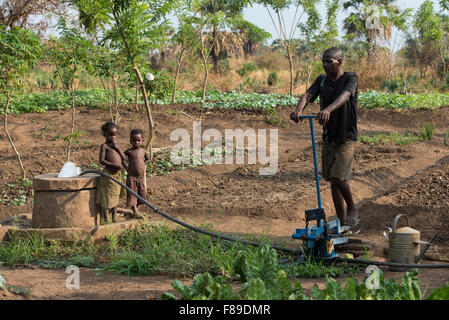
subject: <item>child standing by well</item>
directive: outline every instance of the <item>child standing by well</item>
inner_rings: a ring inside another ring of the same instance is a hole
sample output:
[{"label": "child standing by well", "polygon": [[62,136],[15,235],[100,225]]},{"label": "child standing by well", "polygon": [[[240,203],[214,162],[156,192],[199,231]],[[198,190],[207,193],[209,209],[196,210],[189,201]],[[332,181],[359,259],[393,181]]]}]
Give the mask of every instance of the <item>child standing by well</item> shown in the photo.
[{"label": "child standing by well", "polygon": [[[124,166],[125,156],[117,143],[117,139],[118,129],[117,125],[111,122],[106,122],[101,128],[106,141],[101,145],[100,150],[99,163],[105,166],[103,170],[105,173],[122,182],[122,168],[127,169],[125,164]],[[108,178],[103,176],[100,176],[97,187],[96,194],[96,202],[100,207],[101,210],[100,223],[109,223],[108,214],[112,212],[112,221],[116,223],[116,216],[118,203],[121,195],[124,195],[124,190],[120,185]]]},{"label": "child standing by well", "polygon": [[[143,146],[144,140],[143,135],[143,131],[139,129],[133,129],[130,133],[130,142],[133,148],[126,149],[125,154],[128,158],[128,173],[126,185],[144,199],[146,199],[146,193],[147,193],[145,181],[145,168],[146,164],[149,160],[146,150]],[[134,195],[127,191],[127,206],[132,208],[134,218],[142,218],[137,209],[138,205],[142,203]]]}]

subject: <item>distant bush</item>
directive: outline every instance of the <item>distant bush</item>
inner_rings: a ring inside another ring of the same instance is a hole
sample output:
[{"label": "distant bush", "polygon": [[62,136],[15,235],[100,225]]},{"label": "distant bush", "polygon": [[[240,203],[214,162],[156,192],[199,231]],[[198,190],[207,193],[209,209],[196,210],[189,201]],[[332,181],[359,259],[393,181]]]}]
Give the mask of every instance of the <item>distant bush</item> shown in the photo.
[{"label": "distant bush", "polygon": [[386,91],[393,93],[399,92],[402,93],[407,93],[409,92],[411,87],[417,83],[418,77],[417,75],[409,75],[404,79],[403,75],[401,74],[400,76],[394,79],[382,81],[381,88],[381,90]]},{"label": "distant bush", "polygon": [[218,72],[223,75],[224,74],[228,73],[231,69],[228,58],[225,58],[218,61]]},{"label": "distant bush", "polygon": [[257,68],[271,70],[278,72],[282,70],[288,70],[288,66],[286,58],[278,51],[269,51],[262,54],[260,55],[255,58],[255,64],[259,67]]},{"label": "distant bush", "polygon": [[240,68],[235,71],[242,77],[248,76],[252,72],[257,70],[257,66],[254,63],[250,62],[246,62],[248,63],[244,63]]},{"label": "distant bush", "polygon": [[268,76],[267,83],[270,86],[275,86],[279,81],[279,77],[277,72],[270,72]]}]

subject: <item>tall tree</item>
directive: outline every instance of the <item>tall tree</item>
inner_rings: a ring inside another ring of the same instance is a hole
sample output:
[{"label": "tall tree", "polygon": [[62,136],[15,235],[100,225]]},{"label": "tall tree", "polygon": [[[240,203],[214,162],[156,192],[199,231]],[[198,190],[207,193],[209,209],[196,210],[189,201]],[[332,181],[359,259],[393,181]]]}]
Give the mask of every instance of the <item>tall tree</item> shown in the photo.
[{"label": "tall tree", "polygon": [[306,22],[298,25],[299,28],[303,37],[304,51],[300,51],[306,75],[306,87],[308,88],[310,82],[312,71],[312,67],[318,55],[324,51],[328,47],[335,45],[338,34],[337,17],[339,9],[339,0],[326,0],[325,6],[326,10],[325,19],[323,19],[315,6],[307,6],[305,9],[308,17]]},{"label": "tall tree", "polygon": [[253,55],[259,45],[264,43],[264,42],[273,37],[270,33],[246,20],[240,15],[237,15],[232,22],[231,30],[244,36],[245,42],[243,48],[245,55]]},{"label": "tall tree", "polygon": [[[311,0],[258,0],[258,3],[262,4],[266,9],[275,28],[277,36],[283,48],[285,55],[288,60],[289,64],[290,79],[289,84],[289,94],[293,95],[294,71],[294,62],[293,60],[294,54],[298,46],[298,42],[295,38],[297,27],[302,18],[311,8],[315,6],[317,1]],[[287,25],[285,15],[293,6],[294,10],[294,17],[290,25]]]},{"label": "tall tree", "polygon": [[203,85],[202,90],[202,100],[204,104],[206,100],[206,93],[210,67],[208,61],[211,55],[215,45],[217,39],[213,37],[213,33],[210,31],[215,27],[213,26],[219,25],[221,21],[225,19],[225,15],[220,11],[212,13],[210,12],[203,12],[200,18],[196,20],[196,24],[200,26],[199,31],[199,45],[198,50],[201,58],[204,71]]},{"label": "tall tree", "polygon": [[441,15],[437,13],[431,0],[425,0],[414,14],[412,23],[407,36],[407,44],[406,51],[408,58],[418,65],[421,79],[424,79],[426,73],[429,66],[439,57],[439,53],[442,48],[444,36],[443,23]]},{"label": "tall tree", "polygon": [[46,50],[46,55],[49,60],[56,68],[56,73],[64,87],[71,97],[72,117],[70,132],[66,139],[68,143],[66,152],[67,156],[67,161],[70,161],[72,139],[78,135],[75,132],[75,117],[76,113],[75,92],[75,80],[81,71],[90,69],[91,61],[91,54],[92,50],[91,42],[86,39],[76,27],[69,27],[62,17],[58,22],[57,28],[60,33],[59,40],[52,37]]},{"label": "tall tree", "polygon": [[145,61],[148,56],[149,50],[163,47],[168,40],[169,25],[166,16],[177,6],[178,0],[73,0],[80,13],[80,20],[87,30],[93,30],[99,27],[103,32],[105,41],[109,41],[112,48],[119,50],[125,57],[130,68],[136,75],[144,101],[148,121],[149,133],[149,137],[146,148],[150,153],[152,159],[152,145],[155,135],[155,125],[152,114],[152,110],[149,101],[144,79],[141,73],[141,66]]},{"label": "tall tree", "polygon": [[125,62],[118,51],[115,51],[105,44],[98,41],[93,48],[92,62],[93,66],[91,69],[91,73],[99,78],[104,91],[107,97],[110,116],[112,122],[117,124],[120,117],[118,105],[118,87],[120,76],[126,73]]},{"label": "tall tree", "polygon": [[175,15],[178,21],[178,27],[177,31],[172,38],[173,43],[179,47],[179,51],[176,57],[176,68],[174,80],[174,86],[172,96],[172,103],[176,102],[177,83],[182,63],[188,51],[195,52],[199,49],[199,35],[207,22],[207,20],[200,20],[199,18],[200,12],[204,2],[203,0],[184,0],[181,6],[174,10]]},{"label": "tall tree", "polygon": [[343,4],[343,8],[347,11],[352,11],[344,21],[344,27],[348,39],[356,41],[359,40],[365,40],[367,43],[368,54],[370,57],[379,40],[390,40],[393,28],[400,26],[399,24],[410,12],[410,8],[401,12],[398,7],[394,5],[395,0],[346,0]]},{"label": "tall tree", "polygon": [[3,127],[14,152],[17,156],[22,173],[23,180],[26,176],[26,172],[20,154],[15,145],[8,129],[8,121],[9,105],[12,92],[20,86],[24,75],[40,61],[42,51],[40,41],[38,37],[33,32],[29,30],[16,27],[9,28],[5,26],[0,26],[0,92],[6,96],[6,102],[2,101],[4,116],[4,122]]},{"label": "tall tree", "polygon": [[[48,21],[42,17],[44,13],[51,13],[63,8],[64,0],[0,0],[0,24],[10,27],[32,28],[38,31],[40,31],[48,27]],[[38,17],[41,19],[32,19]]]},{"label": "tall tree", "polygon": [[[210,32],[211,32],[211,42],[215,44],[218,36],[218,32],[228,27],[232,27],[232,23],[236,17],[241,17],[243,10],[251,1],[249,0],[206,0],[203,5],[201,9],[204,15],[208,15],[212,16],[218,14],[218,13],[222,15],[222,19],[217,19],[212,21]],[[213,64],[213,69],[218,72],[218,67],[219,57],[220,53],[216,46],[212,46],[212,50],[210,54]]]}]

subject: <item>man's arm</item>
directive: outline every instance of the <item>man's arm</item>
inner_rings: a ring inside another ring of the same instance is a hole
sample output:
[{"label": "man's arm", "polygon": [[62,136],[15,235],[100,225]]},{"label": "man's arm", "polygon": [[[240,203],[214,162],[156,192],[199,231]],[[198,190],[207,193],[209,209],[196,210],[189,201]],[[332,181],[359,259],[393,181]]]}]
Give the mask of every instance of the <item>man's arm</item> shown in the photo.
[{"label": "man's arm", "polygon": [[310,93],[306,92],[306,93],[302,95],[297,105],[295,112],[291,114],[291,119],[296,122],[298,122],[300,119],[301,113],[310,102],[312,98],[312,96]]},{"label": "man's arm", "polygon": [[312,85],[300,98],[295,111],[290,116],[291,119],[297,123],[300,121],[300,117],[302,112],[307,105],[311,102],[315,101],[315,100],[318,96],[320,92],[320,85],[322,81],[323,77],[319,75],[316,79]]},{"label": "man's arm", "polygon": [[330,113],[338,109],[348,101],[351,95],[352,94],[348,91],[344,91],[341,95],[337,97],[334,102],[324,109],[317,114],[317,118],[318,118],[320,124],[324,125],[327,124],[330,118]]}]

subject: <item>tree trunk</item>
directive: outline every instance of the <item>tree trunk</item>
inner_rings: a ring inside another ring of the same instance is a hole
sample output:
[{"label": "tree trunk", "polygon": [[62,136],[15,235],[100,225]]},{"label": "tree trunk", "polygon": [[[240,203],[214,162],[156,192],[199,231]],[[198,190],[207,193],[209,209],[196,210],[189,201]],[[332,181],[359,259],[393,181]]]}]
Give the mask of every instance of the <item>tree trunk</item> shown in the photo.
[{"label": "tree trunk", "polygon": [[[216,46],[214,45],[213,46],[210,54],[213,62],[213,69],[216,74],[218,71],[218,70],[219,53],[216,52]],[[214,26],[212,33],[212,40],[215,45],[217,36],[217,31]]]},{"label": "tree trunk", "polygon": [[72,82],[71,94],[72,110],[72,118],[70,134],[69,136],[67,150],[67,162],[70,161],[71,147],[72,139],[74,134],[75,120],[75,109],[74,90],[74,83]]},{"label": "tree trunk", "polygon": [[100,78],[100,82],[102,86],[107,98],[109,111],[111,119],[112,122],[114,120],[112,110],[110,95],[108,91],[108,88],[106,88],[106,85],[105,85],[103,80],[102,77],[98,77]]},{"label": "tree trunk", "polygon": [[290,80],[289,93],[291,97],[293,93],[293,60],[290,48],[288,48],[288,54],[289,66],[290,76]]},{"label": "tree trunk", "polygon": [[6,134],[15,154],[17,156],[22,173],[22,178],[25,179],[26,177],[26,173],[20,154],[16,148],[11,136],[9,133],[7,126],[8,116],[8,110],[10,101],[10,97],[11,95],[8,91],[7,96],[7,101],[5,106],[4,109],[5,114],[4,119],[4,129]]},{"label": "tree trunk", "polygon": [[136,92],[135,97],[135,107],[136,111],[140,112],[140,109],[138,105],[138,91],[139,85],[138,87],[138,83],[136,80],[135,87]]},{"label": "tree trunk", "polygon": [[119,119],[118,102],[117,83],[117,77],[115,74],[112,78],[113,93],[114,105],[115,113],[113,117],[113,121],[116,125],[117,124]]},{"label": "tree trunk", "polygon": [[177,83],[180,71],[182,61],[184,57],[184,54],[186,47],[183,47],[177,60],[177,64],[174,81],[174,86],[172,96],[172,103],[173,105],[176,101],[176,97]]},{"label": "tree trunk", "polygon": [[140,72],[136,64],[135,63],[133,67],[140,85],[142,95],[143,95],[144,102],[147,114],[149,129],[149,138],[146,146],[146,150],[150,152],[150,157],[151,161],[153,159],[152,144],[154,137],[154,130],[155,126],[153,121],[151,108],[148,99],[147,93],[145,88],[145,84],[142,77]]},{"label": "tree trunk", "polygon": [[141,75],[137,65],[132,59],[132,55],[127,40],[127,38],[122,30],[120,22],[115,12],[113,14],[119,32],[128,54],[128,59],[130,59],[130,63],[132,61],[133,67],[138,79],[143,97],[146,110],[147,114],[149,129],[149,138],[146,146],[146,150],[150,152],[150,160],[153,160],[152,144],[154,137],[154,130],[155,126],[153,122],[152,114],[146,91],[144,82]]},{"label": "tree trunk", "polygon": [[207,84],[209,73],[207,62],[207,56],[205,60],[203,56],[203,61],[205,72],[204,80],[203,83],[202,94],[202,98],[203,104],[205,103],[206,99],[206,94]]}]

